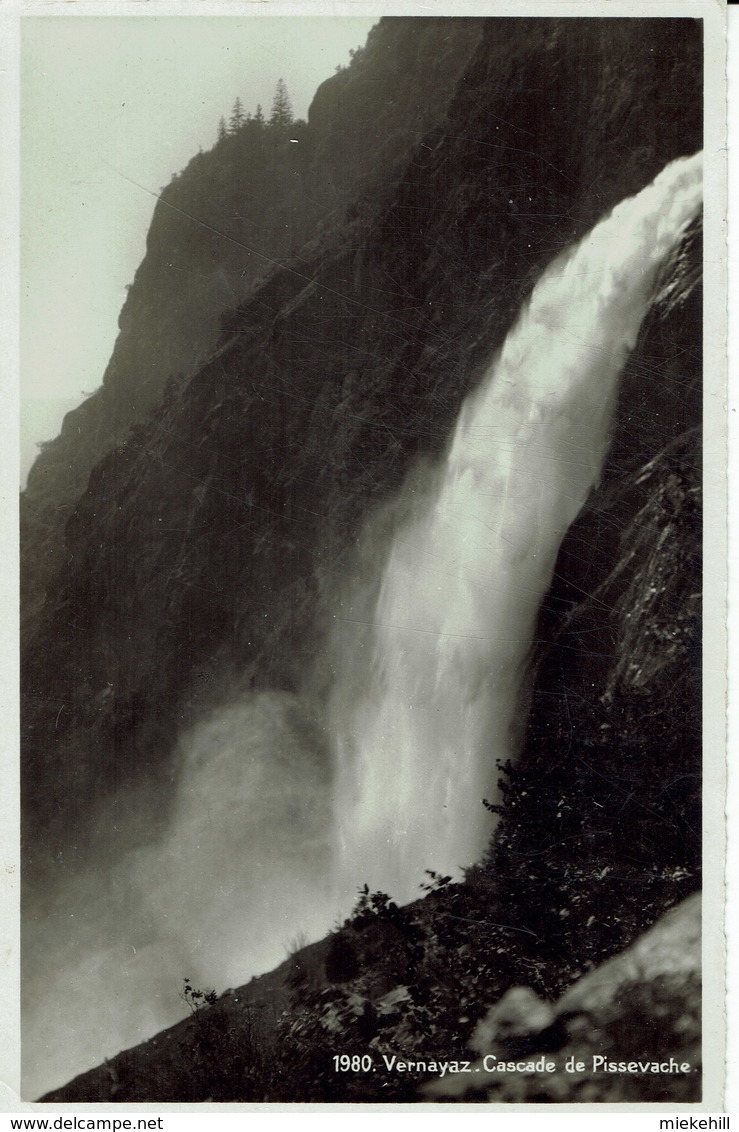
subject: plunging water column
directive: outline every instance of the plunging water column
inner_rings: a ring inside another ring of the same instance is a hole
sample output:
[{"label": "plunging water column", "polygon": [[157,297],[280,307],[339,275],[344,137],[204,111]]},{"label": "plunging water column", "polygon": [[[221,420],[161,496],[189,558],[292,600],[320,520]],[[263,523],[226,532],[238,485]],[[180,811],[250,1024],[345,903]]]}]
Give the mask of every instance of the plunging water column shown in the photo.
[{"label": "plunging water column", "polygon": [[[410,495],[404,505],[409,516],[394,533],[367,628],[345,640],[330,711],[335,747],[336,890],[344,906],[362,883],[388,891],[399,901],[415,897],[426,868],[454,874],[480,857],[490,836],[490,817],[481,800],[496,797],[496,762],[515,755],[521,684],[539,606],[549,587],[560,543],[599,478],[607,450],[610,424],[620,373],[651,302],[657,273],[701,206],[701,154],[673,162],[642,193],[621,203],[576,246],[546,269],[478,389],[464,404],[446,455],[414,509]],[[355,591],[338,615],[346,623],[362,622],[366,596]]]}]

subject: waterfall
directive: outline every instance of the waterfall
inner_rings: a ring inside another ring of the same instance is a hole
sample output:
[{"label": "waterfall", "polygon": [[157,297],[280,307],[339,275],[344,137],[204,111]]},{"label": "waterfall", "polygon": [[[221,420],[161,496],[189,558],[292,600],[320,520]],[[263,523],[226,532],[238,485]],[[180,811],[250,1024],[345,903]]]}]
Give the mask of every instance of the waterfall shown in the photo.
[{"label": "waterfall", "polygon": [[368,594],[357,587],[336,617],[346,629],[336,659],[338,679],[329,705],[335,763],[336,889],[345,905],[363,882],[402,901],[416,897],[427,868],[454,875],[480,857],[489,839],[492,819],[481,803],[496,796],[497,762],[515,756],[521,688],[539,607],[550,585],[560,542],[601,476],[620,374],[652,300],[657,274],[701,205],[701,154],[673,162],[641,193],[622,202],[575,247],[558,258],[543,274],[478,389],[464,403],[446,454],[423,492],[409,482],[403,503],[407,516],[394,533],[367,618]]},{"label": "waterfall", "polygon": [[[303,693],[251,689],[214,708],[180,736],[175,761],[182,771],[167,830],[156,843],[133,850],[109,867],[64,879],[26,920],[25,1088],[34,1096],[172,1024],[184,1011],[177,992],[185,975],[218,990],[278,965],[298,938],[319,938],[349,912],[359,885],[389,891],[398,902],[415,898],[426,868],[453,875],[484,853],[493,820],[480,801],[496,798],[497,761],[514,756],[521,727],[520,692],[538,609],[551,580],[559,544],[602,471],[618,377],[651,301],[657,274],[700,205],[701,165],[699,156],[673,163],[644,192],[625,202],[545,272],[476,392],[464,404],[443,460],[434,468],[417,469],[379,522],[370,518],[362,541],[363,569],[337,607],[333,662],[336,672],[325,729],[308,674]],[[391,518],[394,532],[389,544],[379,535]]]}]

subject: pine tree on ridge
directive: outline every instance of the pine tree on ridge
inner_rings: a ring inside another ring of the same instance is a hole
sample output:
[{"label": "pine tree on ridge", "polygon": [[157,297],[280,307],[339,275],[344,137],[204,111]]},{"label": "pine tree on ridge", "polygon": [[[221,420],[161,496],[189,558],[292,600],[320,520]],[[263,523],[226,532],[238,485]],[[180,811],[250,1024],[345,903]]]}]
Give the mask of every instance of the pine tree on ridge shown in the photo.
[{"label": "pine tree on ridge", "polygon": [[286,128],[290,126],[294,119],[292,106],[284,80],[280,78],[277,84],[273,100],[270,120],[270,124],[279,128]]},{"label": "pine tree on ridge", "polygon": [[237,97],[234,103],[229,125],[229,132],[232,134],[236,133],[243,126],[245,119],[243,105],[239,97]]}]

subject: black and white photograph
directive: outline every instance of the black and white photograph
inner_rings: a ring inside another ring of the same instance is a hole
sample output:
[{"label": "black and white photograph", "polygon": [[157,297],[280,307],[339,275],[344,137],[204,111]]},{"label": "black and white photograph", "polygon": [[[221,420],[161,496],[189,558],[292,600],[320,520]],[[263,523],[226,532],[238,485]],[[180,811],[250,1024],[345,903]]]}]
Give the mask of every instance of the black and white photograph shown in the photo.
[{"label": "black and white photograph", "polygon": [[38,1107],[99,1105],[534,1106],[669,1106],[721,1111],[723,1082],[724,654],[724,308],[721,90],[723,14],[716,3],[671,5],[530,7],[292,9],[137,5],[42,5],[19,18],[20,754],[19,758],[21,1099]]}]

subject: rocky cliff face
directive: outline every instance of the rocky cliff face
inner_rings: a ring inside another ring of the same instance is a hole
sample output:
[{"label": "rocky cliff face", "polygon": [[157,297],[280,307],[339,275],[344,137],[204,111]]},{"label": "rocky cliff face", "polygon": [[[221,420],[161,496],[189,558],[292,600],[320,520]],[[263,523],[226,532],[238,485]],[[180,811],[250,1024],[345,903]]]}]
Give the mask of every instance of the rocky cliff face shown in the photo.
[{"label": "rocky cliff face", "polygon": [[223,318],[277,265],[300,280],[304,262],[316,255],[303,246],[340,223],[348,206],[356,213],[392,183],[426,131],[442,118],[459,78],[482,34],[482,21],[475,19],[418,20],[382,19],[349,66],[326,81],[317,92],[306,123],[299,120],[288,129],[259,128],[254,119],[206,153],[199,153],[164,189],[154,211],[145,257],[135,276],[119,318],[120,332],[100,389],[66,417],[60,437],[46,446],[34,464],[21,502],[23,554],[24,624],[32,632],[49,580],[63,562],[63,528],[97,461],[120,444],[160,401],[168,380],[175,387],[185,384],[212,351],[222,329]]},{"label": "rocky cliff face", "polygon": [[[384,20],[357,65],[320,88],[297,157],[270,156],[274,176],[332,188],[315,204],[296,188],[250,222],[249,244],[258,228],[273,260],[288,254],[275,235],[287,213],[307,247],[282,267],[251,266],[246,297],[218,327],[242,253],[190,228],[184,213],[250,189],[225,173],[226,156],[202,156],[170,187],[155,216],[146,257],[122,314],[120,337],[102,391],[76,417],[86,438],[77,456],[70,425],[33,471],[28,491],[27,559],[56,564],[40,613],[42,583],[32,582],[27,601],[36,621],[24,660],[24,808],[28,906],[33,915],[35,881],[86,860],[105,861],[163,829],[179,774],[173,741],[182,727],[243,688],[303,692],[309,666],[317,699],[330,675],[314,664],[327,634],[328,603],[369,509],[389,497],[417,458],[439,453],[463,398],[475,384],[543,267],[621,199],[643,188],[668,161],[701,147],[701,33],[695,20]],[[373,1003],[394,985],[420,987],[394,1036],[413,1049],[413,1026],[454,1000],[468,1012],[443,1032],[449,1043],[469,1038],[482,980],[492,980],[499,993],[519,982],[551,997],[580,970],[614,952],[699,882],[699,592],[700,249],[698,228],[682,246],[625,372],[610,456],[599,488],[566,539],[539,626],[529,718],[521,761],[506,779],[500,824],[489,862],[461,888],[437,897],[419,930],[430,938],[383,986],[355,990]],[[208,266],[213,291],[163,296],[161,309],[147,302],[172,254]],[[62,548],[44,480],[62,466],[61,513],[68,515]],[[368,150],[348,174],[347,121],[358,122]],[[309,1049],[311,1032],[300,1002],[283,1039]],[[308,1073],[300,1096],[271,1099],[340,1099]],[[501,923],[523,932],[515,957]],[[464,936],[464,921],[488,924],[482,935]],[[374,1004],[372,1039],[388,1026]],[[175,368],[184,376],[162,389]]]},{"label": "rocky cliff face", "polygon": [[[166,767],[168,739],[204,676],[229,664],[253,671],[265,682],[294,688],[316,637],[314,600],[324,572],[336,572],[366,509],[398,484],[416,453],[439,450],[460,402],[505,332],[538,270],[622,197],[643,187],[668,160],[700,146],[699,24],[661,21],[659,42],[637,21],[582,21],[575,34],[569,21],[489,21],[451,100],[392,188],[384,182],[382,202],[331,229],[301,274],[276,269],[232,320],[232,336],[196,375],[172,388],[164,401],[96,469],[66,524],[64,565],[56,575],[25,667],[28,817],[47,831],[61,801],[106,796],[113,772],[135,779]],[[624,447],[642,460],[646,432],[653,452],[674,436],[673,414],[690,415],[691,357],[674,350],[680,393],[663,395],[668,361],[649,362],[651,382],[632,382],[644,404],[624,407]],[[157,387],[134,362],[124,375],[119,355],[130,337],[145,341],[135,288],[121,316],[125,328],[105,382],[113,389]],[[148,247],[160,265],[166,227],[175,245],[182,221],[159,205]],[[44,557],[32,534],[24,552],[28,563]],[[185,193],[177,183],[168,196]]]}]

